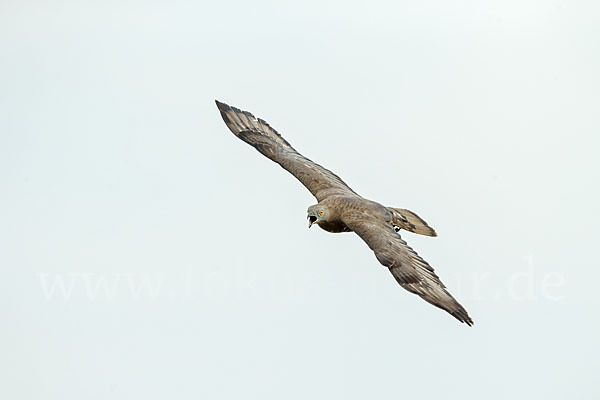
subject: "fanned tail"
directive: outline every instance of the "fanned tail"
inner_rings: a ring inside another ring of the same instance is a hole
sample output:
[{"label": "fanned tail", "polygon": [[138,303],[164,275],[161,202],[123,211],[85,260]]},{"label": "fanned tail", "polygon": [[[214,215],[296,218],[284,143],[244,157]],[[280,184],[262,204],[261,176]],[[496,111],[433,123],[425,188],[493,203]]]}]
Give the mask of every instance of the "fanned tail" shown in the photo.
[{"label": "fanned tail", "polygon": [[396,227],[415,233],[423,235],[435,237],[437,234],[433,228],[428,225],[426,221],[425,221],[415,213],[406,209],[395,208],[387,207],[393,213],[393,218],[392,222]]}]

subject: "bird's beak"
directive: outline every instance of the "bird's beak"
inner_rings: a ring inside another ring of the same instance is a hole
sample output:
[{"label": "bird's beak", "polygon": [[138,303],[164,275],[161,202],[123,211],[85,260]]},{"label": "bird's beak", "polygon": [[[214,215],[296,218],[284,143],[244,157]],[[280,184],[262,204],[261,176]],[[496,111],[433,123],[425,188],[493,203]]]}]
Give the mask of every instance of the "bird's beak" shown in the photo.
[{"label": "bird's beak", "polygon": [[309,226],[309,229],[316,220],[316,217],[309,215],[307,218],[309,222],[308,228]]}]

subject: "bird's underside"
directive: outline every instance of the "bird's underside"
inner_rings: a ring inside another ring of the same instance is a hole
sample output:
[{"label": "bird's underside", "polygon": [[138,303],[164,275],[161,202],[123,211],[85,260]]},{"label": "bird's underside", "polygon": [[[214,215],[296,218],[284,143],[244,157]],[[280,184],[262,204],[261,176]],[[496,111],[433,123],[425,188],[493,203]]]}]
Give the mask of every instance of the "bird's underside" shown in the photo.
[{"label": "bird's underside", "polygon": [[263,120],[255,118],[252,114],[216,101],[222,117],[229,129],[239,138],[254,147],[261,153],[291,173],[316,197],[319,203],[309,208],[309,226],[315,223],[329,232],[355,232],[374,252],[379,262],[388,268],[398,283],[407,290],[418,295],[428,302],[446,311],[462,322],[472,326],[473,322],[467,312],[449,293],[431,266],[416,253],[401,237],[397,232],[401,229],[428,236],[436,236],[436,232],[422,219],[410,210],[387,207],[359,196],[335,174],[298,153],[288,142]]}]

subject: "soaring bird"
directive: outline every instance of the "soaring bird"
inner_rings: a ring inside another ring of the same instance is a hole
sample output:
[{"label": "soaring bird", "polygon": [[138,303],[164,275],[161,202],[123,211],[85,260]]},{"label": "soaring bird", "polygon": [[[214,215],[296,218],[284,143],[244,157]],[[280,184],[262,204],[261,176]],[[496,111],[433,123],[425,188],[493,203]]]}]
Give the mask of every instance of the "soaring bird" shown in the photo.
[{"label": "soaring bird", "polygon": [[388,207],[362,197],[353,190],[337,175],[300,154],[274,129],[265,121],[235,107],[216,101],[217,106],[224,121],[233,134],[288,171],[302,183],[316,198],[318,203],[309,207],[307,213],[309,228],[314,224],[331,233],[354,232],[364,241],[375,254],[378,261],[389,270],[397,282],[408,291],[417,295],[433,305],[448,312],[461,322],[470,326],[474,323],[467,312],[448,291],[431,266],[412,249],[401,237],[398,233],[400,229],[428,236],[437,236],[436,232],[421,218],[413,212],[405,209]]}]

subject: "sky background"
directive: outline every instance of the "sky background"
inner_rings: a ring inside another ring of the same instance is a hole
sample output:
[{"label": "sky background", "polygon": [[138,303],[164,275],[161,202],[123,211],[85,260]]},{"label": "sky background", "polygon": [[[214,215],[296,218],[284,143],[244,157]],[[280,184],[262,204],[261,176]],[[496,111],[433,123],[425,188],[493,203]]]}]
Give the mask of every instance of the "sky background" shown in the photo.
[{"label": "sky background", "polygon": [[[600,6],[595,1],[304,1],[295,3],[276,1],[3,1],[0,5],[0,313],[0,397],[8,399],[230,399],[234,398],[287,399],[327,398],[596,399],[600,397],[598,262],[600,107]],[[301,153],[338,173],[359,194],[387,205],[414,210],[438,231],[438,238],[402,235],[433,267],[476,322],[472,329],[399,287],[358,236],[307,229],[306,208],[316,202],[297,180],[228,132],[214,104],[214,98],[246,110],[268,121]]]}]

